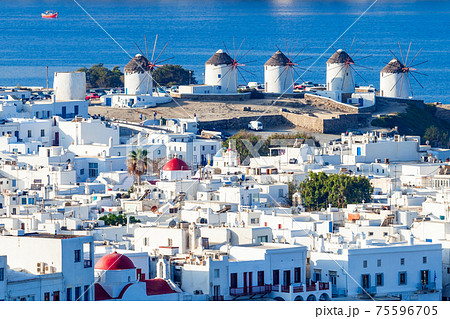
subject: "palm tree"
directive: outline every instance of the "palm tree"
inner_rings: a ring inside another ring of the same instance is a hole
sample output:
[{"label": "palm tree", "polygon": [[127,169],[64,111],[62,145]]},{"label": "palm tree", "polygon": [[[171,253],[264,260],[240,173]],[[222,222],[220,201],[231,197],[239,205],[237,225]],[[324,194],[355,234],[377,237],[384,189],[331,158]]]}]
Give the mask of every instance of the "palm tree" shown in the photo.
[{"label": "palm tree", "polygon": [[128,173],[135,176],[136,181],[137,179],[137,184],[140,185],[141,183],[141,176],[147,173],[148,167],[148,165],[147,150],[139,149],[137,149],[130,152],[129,157],[127,161],[127,165]]}]

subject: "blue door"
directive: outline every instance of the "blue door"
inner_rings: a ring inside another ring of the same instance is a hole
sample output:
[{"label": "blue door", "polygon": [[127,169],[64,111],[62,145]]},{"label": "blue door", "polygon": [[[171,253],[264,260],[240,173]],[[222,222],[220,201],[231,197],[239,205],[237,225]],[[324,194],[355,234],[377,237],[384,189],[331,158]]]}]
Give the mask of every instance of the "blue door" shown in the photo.
[{"label": "blue door", "polygon": [[111,98],[106,98],[105,103],[106,101],[106,106],[111,106]]},{"label": "blue door", "polygon": [[62,118],[66,118],[66,114],[67,116],[66,112],[66,108],[64,105],[62,108]]},{"label": "blue door", "polygon": [[361,156],[361,147],[357,147],[357,156]]}]

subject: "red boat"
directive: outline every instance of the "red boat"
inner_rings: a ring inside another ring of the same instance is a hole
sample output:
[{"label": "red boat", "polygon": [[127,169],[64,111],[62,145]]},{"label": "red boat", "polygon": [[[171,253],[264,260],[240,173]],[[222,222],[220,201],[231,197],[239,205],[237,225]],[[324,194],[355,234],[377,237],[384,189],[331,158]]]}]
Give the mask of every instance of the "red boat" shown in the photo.
[{"label": "red boat", "polygon": [[45,13],[41,13],[42,18],[57,18],[58,14],[58,12],[50,11],[46,11]]}]

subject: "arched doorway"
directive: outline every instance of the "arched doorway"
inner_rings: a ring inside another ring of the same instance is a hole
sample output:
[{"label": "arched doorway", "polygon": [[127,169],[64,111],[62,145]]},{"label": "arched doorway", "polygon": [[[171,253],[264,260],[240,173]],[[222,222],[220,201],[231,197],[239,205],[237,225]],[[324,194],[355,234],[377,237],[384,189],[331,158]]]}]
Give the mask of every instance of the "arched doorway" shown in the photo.
[{"label": "arched doorway", "polygon": [[307,298],[307,301],[316,301],[317,300],[315,295],[311,295],[313,294],[309,295]]},{"label": "arched doorway", "polygon": [[321,293],[319,300],[322,301],[327,301],[331,300],[331,299],[328,294],[324,293],[322,295]]},{"label": "arched doorway", "polygon": [[304,301],[303,297],[301,296],[296,296],[294,300],[295,301]]}]

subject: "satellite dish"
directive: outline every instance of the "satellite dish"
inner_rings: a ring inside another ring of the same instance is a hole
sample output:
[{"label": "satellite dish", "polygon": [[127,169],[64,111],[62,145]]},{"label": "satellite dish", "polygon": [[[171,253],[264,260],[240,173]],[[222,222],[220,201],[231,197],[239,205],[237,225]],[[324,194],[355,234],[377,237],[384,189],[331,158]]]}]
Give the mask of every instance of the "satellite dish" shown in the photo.
[{"label": "satellite dish", "polygon": [[169,223],[169,227],[172,228],[176,227],[177,223],[173,218]]}]

